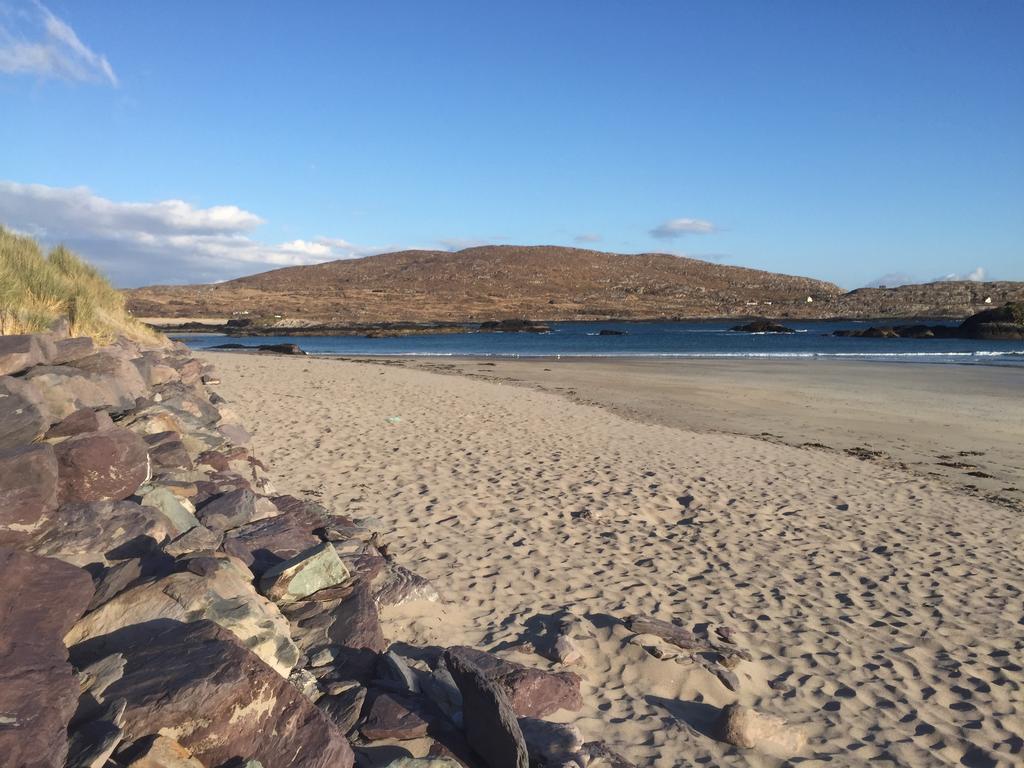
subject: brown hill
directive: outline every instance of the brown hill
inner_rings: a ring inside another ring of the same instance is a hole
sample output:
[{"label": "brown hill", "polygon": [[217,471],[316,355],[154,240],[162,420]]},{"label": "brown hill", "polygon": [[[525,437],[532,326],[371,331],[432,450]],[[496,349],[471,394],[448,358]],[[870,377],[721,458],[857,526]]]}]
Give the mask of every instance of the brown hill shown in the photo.
[{"label": "brown hill", "polygon": [[1024,299],[1024,282],[946,282],[888,288],[864,288],[847,293],[828,282],[654,253],[627,255],[553,246],[485,246],[454,252],[416,250],[274,270],[214,285],[148,287],[128,291],[128,306],[140,317],[275,317],[336,325],[397,322],[469,322],[518,317],[540,320],[580,320],[662,318],[842,318],[965,317],[984,308]]},{"label": "brown hill", "polygon": [[627,255],[552,246],[486,246],[457,251],[403,251],[358,259],[279,269],[214,285],[194,286],[158,286],[128,291],[129,305],[138,316],[186,317],[191,316],[217,317],[245,311],[252,315],[278,315],[342,323],[368,323],[394,321],[477,321],[517,316],[546,320],[628,318],[740,316],[768,311],[790,315],[808,306],[807,297],[823,302],[841,294],[841,289],[827,282],[655,253]]}]

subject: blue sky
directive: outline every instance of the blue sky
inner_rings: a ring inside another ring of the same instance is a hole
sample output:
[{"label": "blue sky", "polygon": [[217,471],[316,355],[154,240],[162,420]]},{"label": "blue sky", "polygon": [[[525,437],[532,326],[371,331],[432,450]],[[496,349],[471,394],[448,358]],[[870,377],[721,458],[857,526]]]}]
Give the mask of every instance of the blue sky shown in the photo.
[{"label": "blue sky", "polygon": [[452,249],[479,243],[561,244],[625,252],[663,251],[832,280],[850,289],[885,276],[889,284],[953,275],[1024,280],[1024,1],[746,2],[306,2],[302,3],[0,2],[0,222],[49,242],[65,241],[96,261],[121,285],[216,280],[269,268],[410,247]]}]

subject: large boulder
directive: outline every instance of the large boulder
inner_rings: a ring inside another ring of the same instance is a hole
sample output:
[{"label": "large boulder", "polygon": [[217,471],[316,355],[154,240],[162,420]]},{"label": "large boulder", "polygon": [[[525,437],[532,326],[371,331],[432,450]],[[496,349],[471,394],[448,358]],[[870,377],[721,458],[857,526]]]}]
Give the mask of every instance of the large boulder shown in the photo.
[{"label": "large boulder", "polygon": [[251,575],[242,563],[225,555],[196,557],[186,562],[189,570],[171,574],[122,592],[80,620],[67,636],[68,644],[76,644],[98,639],[120,628],[163,619],[186,622],[208,619],[232,633],[246,647],[284,677],[289,676],[299,657],[299,651],[290,638],[288,622],[273,603],[259,595],[251,585]]},{"label": "large boulder", "polygon": [[138,435],[124,428],[113,428],[97,432],[80,434],[58,444],[55,448],[59,465],[60,497],[61,502],[87,502],[125,499],[136,491],[150,477],[150,466],[146,444]]},{"label": "large boulder", "polygon": [[260,590],[271,599],[279,603],[293,602],[310,596],[323,589],[341,584],[350,578],[350,574],[331,543],[325,542],[308,549],[289,559],[271,567],[260,578]]},{"label": "large boulder", "polygon": [[173,537],[176,532],[174,525],[157,509],[138,505],[127,501],[110,502],[86,502],[61,505],[46,524],[33,535],[31,549],[39,554],[55,557],[81,567],[97,563],[103,565],[148,554],[157,546]]},{"label": "large boulder", "polygon": [[79,682],[69,663],[63,637],[86,608],[92,595],[92,581],[86,572],[62,562],[18,551],[0,548],[0,667],[0,761],[3,765],[39,768],[63,768],[67,752],[67,727],[79,700]]},{"label": "large boulder", "polygon": [[484,760],[488,768],[529,768],[529,757],[524,737],[512,707],[502,686],[492,680],[463,654],[446,651],[444,660],[462,696],[463,704],[463,725],[468,743]]},{"label": "large boulder", "polygon": [[0,544],[23,545],[46,521],[57,509],[58,465],[53,448],[46,444],[38,444],[0,453]]},{"label": "large boulder", "polygon": [[572,672],[548,672],[501,659],[492,654],[465,646],[456,646],[447,650],[446,658],[456,657],[472,665],[491,681],[502,687],[517,716],[522,717],[543,718],[559,709],[578,711],[582,706],[582,697],[580,689],[580,677]]},{"label": "large boulder", "polygon": [[[257,760],[266,766],[290,766],[294,768],[352,768],[354,758],[346,738],[329,719],[284,678],[238,642],[233,635],[210,620],[185,624],[164,620],[119,630],[106,638],[107,649],[125,655],[123,675],[102,692],[106,701],[126,700],[122,726],[126,743],[159,733],[172,736],[205,766],[219,766],[241,756]],[[85,648],[73,647],[73,659],[89,658]]]},{"label": "large boulder", "polygon": [[964,320],[959,327],[960,335],[967,338],[990,340],[1015,340],[1024,339],[1024,302],[1009,302],[1003,306],[982,311]]},{"label": "large boulder", "polygon": [[42,397],[30,383],[10,377],[0,377],[0,450],[7,450],[36,440],[44,434],[50,422],[42,402]]},{"label": "large boulder", "polygon": [[326,633],[331,642],[343,648],[342,657],[335,663],[339,673],[351,679],[365,680],[371,677],[376,667],[378,655],[384,651],[387,646],[380,624],[379,613],[366,583],[361,580],[354,587],[352,593],[333,609],[331,614],[333,621]]},{"label": "large boulder", "polygon": [[[246,487],[219,494],[210,499],[197,508],[197,517],[201,523],[212,530],[225,532],[266,516],[258,508],[256,495]],[[272,511],[274,506],[268,502]]]},{"label": "large boulder", "polygon": [[73,338],[57,339],[54,343],[54,351],[48,362],[52,365],[58,365],[70,363],[89,356],[95,352],[95,347],[93,341],[90,337],[75,337]]},{"label": "large boulder", "polygon": [[53,343],[41,335],[0,335],[0,375],[15,374],[47,361],[47,350],[52,351]]}]

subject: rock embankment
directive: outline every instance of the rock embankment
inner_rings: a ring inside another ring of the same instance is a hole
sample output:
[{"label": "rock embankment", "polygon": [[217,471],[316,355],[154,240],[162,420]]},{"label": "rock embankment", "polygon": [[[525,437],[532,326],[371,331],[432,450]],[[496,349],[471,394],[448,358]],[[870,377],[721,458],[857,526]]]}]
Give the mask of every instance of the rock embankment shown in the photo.
[{"label": "rock embankment", "polygon": [[630,765],[599,741],[585,742],[576,729],[542,720],[560,709],[581,708],[580,679],[574,672],[530,668],[469,647],[417,649],[384,638],[379,611],[414,600],[441,600],[436,588],[391,556],[374,519],[354,519],[309,500],[277,493],[236,413],[211,387],[218,383],[212,367],[193,358],[182,344],[145,348],[124,339],[104,348],[59,329],[50,334],[0,337],[0,645],[0,763],[54,768],[247,765],[352,768],[359,752],[378,742],[423,744],[420,761],[400,757],[394,766]]}]

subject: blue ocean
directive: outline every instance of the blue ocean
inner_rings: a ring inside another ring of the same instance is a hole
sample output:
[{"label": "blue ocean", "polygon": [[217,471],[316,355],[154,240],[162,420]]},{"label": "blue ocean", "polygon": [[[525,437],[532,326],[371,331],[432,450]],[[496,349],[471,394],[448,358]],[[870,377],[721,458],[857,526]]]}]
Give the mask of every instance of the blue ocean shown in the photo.
[{"label": "blue ocean", "polygon": [[[984,341],[953,339],[885,339],[832,337],[832,330],[894,324],[890,321],[785,321],[795,334],[749,334],[729,331],[736,321],[692,322],[550,322],[550,334],[477,332],[382,338],[342,336],[296,336],[231,338],[216,334],[178,335],[193,349],[204,349],[226,343],[257,344],[296,343],[309,354],[355,356],[552,357],[725,358],[843,358],[914,362],[1004,365],[1024,365],[1024,341]],[[939,320],[906,320],[899,324],[941,324]],[[600,335],[601,330],[621,331],[624,335]]]}]

